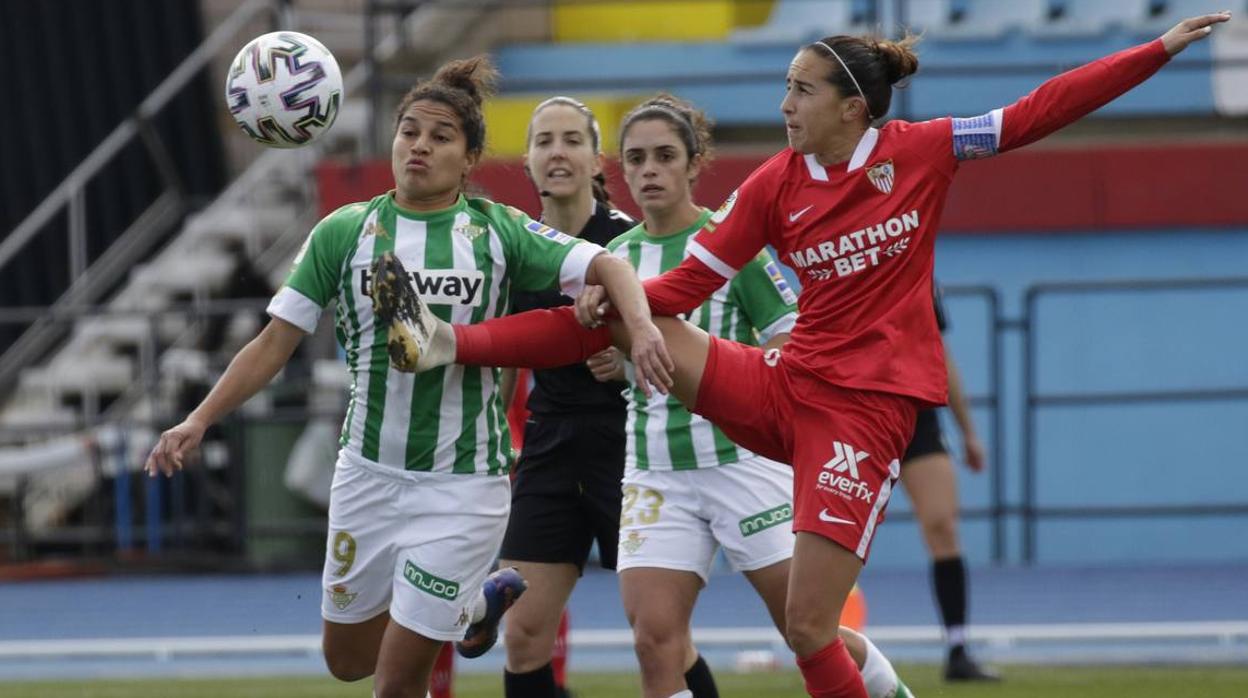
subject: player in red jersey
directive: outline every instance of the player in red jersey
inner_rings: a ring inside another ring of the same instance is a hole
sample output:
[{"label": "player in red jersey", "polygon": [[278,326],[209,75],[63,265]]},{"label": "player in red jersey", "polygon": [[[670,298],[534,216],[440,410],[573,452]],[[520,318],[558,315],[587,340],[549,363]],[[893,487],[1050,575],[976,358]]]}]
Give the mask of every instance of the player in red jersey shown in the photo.
[{"label": "player in red jersey", "polygon": [[[867,696],[837,630],[838,616],[860,570],[895,483],[919,408],[945,403],[947,391],[943,348],[931,309],[934,239],[948,188],[961,162],[1028,145],[1097,109],[1151,76],[1172,57],[1231,16],[1219,13],[1184,20],[1155,41],[1117,53],[1051,79],[1014,104],[978,116],[870,125],[888,112],[892,85],[914,73],[918,64],[909,39],[898,42],[847,36],[830,37],[801,48],[789,68],[782,108],[790,147],[754,171],[689,245],[691,256],[679,267],[645,284],[654,316],[673,316],[695,307],[769,243],[802,277],[799,319],[783,352],[767,351],[716,338],[671,317],[655,317],[668,351],[633,346],[639,379],[671,392],[747,449],[794,465],[796,543],[786,610],[787,634],[811,696]],[[471,365],[556,366],[583,360],[612,342],[629,348],[629,336],[617,321],[591,331],[583,331],[567,311],[539,311],[454,329],[425,313],[406,329],[419,340],[418,369],[454,362]],[[582,322],[597,323],[601,293],[584,293],[577,307]]]}]

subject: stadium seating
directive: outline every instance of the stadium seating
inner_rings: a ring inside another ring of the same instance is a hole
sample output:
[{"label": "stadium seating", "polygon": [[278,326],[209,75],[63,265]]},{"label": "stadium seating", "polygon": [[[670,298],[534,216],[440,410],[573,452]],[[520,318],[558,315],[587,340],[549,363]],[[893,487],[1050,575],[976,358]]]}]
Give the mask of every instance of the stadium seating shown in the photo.
[{"label": "stadium seating", "polygon": [[[733,32],[725,42],[636,42],[519,44],[503,46],[497,52],[507,96],[519,97],[613,89],[621,101],[664,88],[697,102],[722,126],[778,124],[783,72],[796,46],[826,34],[866,32],[877,18],[882,26],[907,26],[925,35],[921,50],[923,77],[895,100],[892,116],[914,119],[986,111],[1024,95],[1050,75],[1158,35],[1181,18],[1209,10],[1208,3],[1195,0],[908,0],[899,4],[881,3],[883,17],[873,18],[874,4],[849,1],[777,0],[766,24]],[[1163,72],[1143,87],[1106,108],[1101,114],[1204,115],[1216,112],[1211,80],[1192,78],[1211,69],[1199,63],[1213,60],[1210,42],[1196,44],[1184,57],[1188,68]],[[499,124],[494,131],[523,129],[523,125]],[[1237,0],[1236,11],[1248,10]]]},{"label": "stadium seating", "polygon": [[730,40],[734,43],[747,45],[753,44],[779,43],[792,45],[812,41],[824,36],[845,32],[864,19],[863,15],[855,15],[854,3],[850,0],[833,0],[818,3],[807,0],[778,0],[769,16],[767,23],[759,27],[740,29],[732,33]]},{"label": "stadium seating", "polygon": [[1139,26],[1150,17],[1150,0],[1122,0],[1110,3],[1091,0],[1053,0],[1049,4],[1046,20],[1030,28],[1030,32],[1038,37],[1074,35],[1097,35],[1113,29]]},{"label": "stadium seating", "polygon": [[[1241,13],[1248,9],[1243,2],[1235,3],[1230,2],[1212,3],[1202,0],[1150,0],[1148,17],[1141,22],[1143,28],[1158,30],[1163,30],[1188,17],[1228,8]],[[1231,7],[1238,3],[1239,7]]]},{"label": "stadium seating", "polygon": [[1022,29],[1044,21],[1048,11],[1047,0],[1012,0],[1006,3],[995,0],[963,0],[957,3],[950,0],[919,0],[908,4],[912,9],[909,22],[914,28],[926,30],[934,36],[965,38],[997,38],[1010,31]]}]

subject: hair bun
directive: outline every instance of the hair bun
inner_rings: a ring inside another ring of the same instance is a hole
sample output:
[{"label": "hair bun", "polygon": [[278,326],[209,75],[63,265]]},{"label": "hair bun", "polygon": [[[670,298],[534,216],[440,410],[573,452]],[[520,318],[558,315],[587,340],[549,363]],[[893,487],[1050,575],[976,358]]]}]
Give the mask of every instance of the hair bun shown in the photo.
[{"label": "hair bun", "polygon": [[479,107],[487,97],[494,95],[499,75],[488,56],[479,55],[467,59],[450,61],[441,67],[432,78],[431,82],[464,91]]},{"label": "hair bun", "polygon": [[912,34],[907,34],[901,39],[896,41],[887,39],[882,39],[875,42],[874,48],[880,57],[885,69],[885,78],[891,86],[916,73],[919,67],[919,60],[913,48],[919,41],[919,37]]}]

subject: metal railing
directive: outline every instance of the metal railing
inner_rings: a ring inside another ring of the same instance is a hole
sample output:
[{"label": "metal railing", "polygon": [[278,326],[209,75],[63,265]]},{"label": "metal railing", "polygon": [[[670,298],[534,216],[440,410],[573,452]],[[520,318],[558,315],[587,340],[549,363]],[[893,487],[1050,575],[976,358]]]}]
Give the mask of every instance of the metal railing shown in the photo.
[{"label": "metal railing", "polygon": [[[68,209],[67,254],[71,285],[55,303],[59,305],[94,305],[167,231],[187,210],[184,188],[165,143],[153,125],[153,118],[176,97],[245,26],[263,13],[270,13],[276,22],[282,0],[247,0],[215,29],[154,90],[65,177],[0,243],[0,271],[36,236],[54,233],[47,226],[63,209]],[[87,252],[86,188],[137,138],[141,139],[164,190],[103,254],[92,263]],[[0,386],[10,385],[17,371],[45,353],[60,338],[46,322],[39,318],[4,354],[0,366]]]},{"label": "metal railing", "polygon": [[[243,506],[245,490],[241,474],[248,427],[279,422],[303,422],[318,415],[311,410],[274,410],[260,416],[234,416],[221,423],[221,436],[229,458],[216,477],[202,467],[192,467],[169,478],[150,479],[137,472],[142,462],[137,456],[154,444],[135,440],[153,438],[183,416],[169,398],[170,386],[162,383],[159,358],[169,348],[204,350],[211,377],[222,371],[229,357],[201,348],[203,331],[210,320],[264,311],[266,299],[201,301],[174,305],[158,310],[119,310],[102,306],[0,308],[0,325],[24,323],[37,317],[53,326],[70,326],[82,319],[142,319],[146,331],[131,338],[132,352],[118,347],[118,354],[134,357],[133,379],[125,387],[84,385],[60,391],[82,403],[77,418],[69,422],[48,421],[0,426],[0,449],[23,443],[39,444],[66,437],[82,441],[81,455],[70,467],[88,467],[96,483],[89,494],[74,506],[71,521],[34,533],[26,526],[24,507],[33,479],[43,471],[27,471],[0,463],[0,474],[14,481],[7,522],[0,519],[0,547],[7,547],[7,558],[20,562],[38,558],[38,550],[55,550],[87,561],[143,553],[149,556],[213,549],[222,554],[241,555],[248,535],[273,535],[266,529],[250,531]],[[308,533],[308,522],[292,522],[281,529]],[[306,388],[287,382],[276,389],[306,394]],[[134,407],[145,399],[150,409],[136,414]],[[170,333],[171,320],[178,320],[176,332]]]},{"label": "metal railing", "polygon": [[[120,123],[0,244],[0,270],[66,206],[70,209],[70,249],[85,249],[85,216],[82,196],[87,183],[93,178],[137,136],[142,137],[168,189],[179,189],[178,179],[162,141],[151,125],[151,119],[175,97],[241,29],[262,12],[276,12],[276,0],[247,0],[219,26],[140,103],[134,114]],[[71,267],[71,278],[79,278],[86,269],[79,259],[77,264]]]},{"label": "metal railing", "polygon": [[[984,408],[990,410],[990,436],[988,446],[992,465],[988,471],[990,493],[988,507],[965,507],[958,512],[963,519],[988,520],[990,524],[990,555],[994,564],[1006,561],[1006,518],[1009,512],[1005,494],[1004,449],[1004,427],[1001,402],[1003,379],[1003,354],[1002,343],[1005,330],[1014,324],[1002,316],[999,291],[991,286],[981,285],[942,285],[942,296],[947,299],[967,298],[983,300],[985,307],[988,331],[987,342],[987,391],[981,394],[967,394],[971,409]],[[889,521],[912,521],[917,519],[912,512],[889,513]]]},{"label": "metal railing", "polygon": [[1141,293],[1208,290],[1248,290],[1248,277],[1226,278],[1049,283],[1033,285],[1025,291],[1025,307],[1022,328],[1024,336],[1023,389],[1024,425],[1022,435],[1022,495],[1018,510],[1021,516],[1021,560],[1028,564],[1035,562],[1037,554],[1037,526],[1042,519],[1063,518],[1121,518],[1171,516],[1248,516],[1248,500],[1213,503],[1193,503],[1166,505],[1108,505],[1040,506],[1037,502],[1038,411],[1044,407],[1083,405],[1116,405],[1202,401],[1248,400],[1248,387],[1072,393],[1045,393],[1039,389],[1037,377],[1037,305],[1040,299],[1056,295],[1083,295],[1130,292]]}]

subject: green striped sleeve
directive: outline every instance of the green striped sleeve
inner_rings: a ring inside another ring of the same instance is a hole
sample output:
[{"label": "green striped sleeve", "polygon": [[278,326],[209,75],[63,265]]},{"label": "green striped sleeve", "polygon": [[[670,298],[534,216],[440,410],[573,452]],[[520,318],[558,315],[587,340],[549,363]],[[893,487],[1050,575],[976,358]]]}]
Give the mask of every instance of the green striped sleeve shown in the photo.
[{"label": "green striped sleeve", "polygon": [[[778,266],[767,250],[763,250],[740,271],[730,286],[730,293],[748,320],[750,328],[739,328],[737,332],[738,337],[747,329],[762,332],[769,330],[771,335],[791,330],[797,311],[797,298],[782,275]],[[763,343],[771,337],[763,337]]]}]

